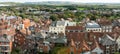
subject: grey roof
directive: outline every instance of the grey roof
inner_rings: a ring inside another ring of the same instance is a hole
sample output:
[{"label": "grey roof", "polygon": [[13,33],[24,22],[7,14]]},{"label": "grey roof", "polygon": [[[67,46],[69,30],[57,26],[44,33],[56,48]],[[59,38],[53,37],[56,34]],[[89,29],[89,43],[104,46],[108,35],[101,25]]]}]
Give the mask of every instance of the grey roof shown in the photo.
[{"label": "grey roof", "polygon": [[64,26],[65,25],[65,21],[57,21],[57,24],[55,25]]},{"label": "grey roof", "polygon": [[59,26],[67,26],[67,25],[69,21],[57,21],[56,25]]},{"label": "grey roof", "polygon": [[49,38],[45,40],[49,42],[60,43],[67,43],[67,39],[64,37],[60,37],[56,39]]},{"label": "grey roof", "polygon": [[97,52],[95,53],[99,54],[103,53],[103,51],[100,47],[96,47],[96,48],[91,51],[93,52]]},{"label": "grey roof", "polygon": [[113,22],[114,27],[115,26],[120,26],[120,22],[115,20]]},{"label": "grey roof", "polygon": [[113,38],[106,34],[106,35],[102,37],[101,41],[102,45],[111,45],[116,44],[115,40]]},{"label": "grey roof", "polygon": [[51,26],[56,26],[56,23],[58,22],[54,21],[51,23]]},{"label": "grey roof", "polygon": [[9,19],[13,19],[18,17],[15,16],[9,16],[5,18]]},{"label": "grey roof", "polygon": [[28,39],[34,39],[35,37],[40,38],[41,38],[42,34],[41,36],[41,33],[35,33],[37,34],[32,34],[28,36],[25,37]]},{"label": "grey roof", "polygon": [[94,22],[88,22],[90,23],[86,23],[86,28],[100,28],[100,25],[98,23]]},{"label": "grey roof", "polygon": [[66,26],[68,24],[66,23],[70,21],[55,21],[51,23],[51,26]]}]

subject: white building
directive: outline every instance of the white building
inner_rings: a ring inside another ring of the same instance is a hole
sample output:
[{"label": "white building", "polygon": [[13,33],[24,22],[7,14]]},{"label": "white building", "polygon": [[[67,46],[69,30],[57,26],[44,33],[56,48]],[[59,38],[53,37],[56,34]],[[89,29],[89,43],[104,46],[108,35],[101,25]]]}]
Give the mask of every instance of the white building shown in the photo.
[{"label": "white building", "polygon": [[65,27],[68,26],[76,26],[76,23],[75,22],[63,21],[55,21],[57,22],[52,22],[51,26],[49,28],[49,32],[54,33],[58,33],[56,34],[61,33],[65,34]]},{"label": "white building", "polygon": [[86,23],[86,32],[91,32],[89,31],[98,32],[102,32],[102,30],[99,24],[93,21],[91,22]]},{"label": "white building", "polygon": [[113,26],[115,24],[111,24],[113,23],[109,20],[105,19],[97,19],[98,24],[101,26],[102,30],[102,32],[112,32]]}]

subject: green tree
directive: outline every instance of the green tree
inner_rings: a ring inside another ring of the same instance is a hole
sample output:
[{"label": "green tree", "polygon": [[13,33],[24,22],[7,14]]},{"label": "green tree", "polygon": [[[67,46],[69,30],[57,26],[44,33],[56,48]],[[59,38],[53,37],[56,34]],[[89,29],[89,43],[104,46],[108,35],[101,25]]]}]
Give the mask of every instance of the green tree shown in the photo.
[{"label": "green tree", "polygon": [[57,14],[53,14],[50,16],[50,20],[51,19],[54,21],[58,20],[58,15]]},{"label": "green tree", "polygon": [[23,18],[26,18],[28,16],[24,14],[20,14],[19,16]]}]

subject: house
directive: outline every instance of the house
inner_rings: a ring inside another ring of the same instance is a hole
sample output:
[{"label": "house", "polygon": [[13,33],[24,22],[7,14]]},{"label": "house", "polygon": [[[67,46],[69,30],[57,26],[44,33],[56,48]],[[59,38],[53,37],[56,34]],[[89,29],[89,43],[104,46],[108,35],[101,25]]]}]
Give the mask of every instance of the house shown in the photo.
[{"label": "house", "polygon": [[66,25],[69,26],[76,26],[76,22],[70,22]]},{"label": "house", "polygon": [[[46,41],[45,40],[41,33],[35,33],[37,34],[27,36],[26,35],[25,40],[26,38],[25,43],[22,47],[24,49],[34,51],[32,52],[27,52],[29,53],[33,53],[37,51],[38,50],[41,52],[48,53],[50,49],[50,43]],[[37,50],[32,50],[35,49]],[[26,46],[26,47],[25,48],[25,46]]]},{"label": "house", "polygon": [[116,19],[112,21],[114,27],[115,26],[120,26],[120,19]]},{"label": "house", "polygon": [[85,28],[82,26],[66,26],[65,33],[66,34],[70,32],[85,32]]},{"label": "house", "polygon": [[99,24],[93,21],[89,22],[87,22],[85,26],[86,28],[86,32],[91,32],[89,31],[98,32],[102,32],[102,30]]},{"label": "house", "polygon": [[14,28],[10,23],[10,21],[1,19],[0,22],[0,35],[6,34],[12,36],[15,34],[15,29]]},{"label": "house", "polygon": [[120,52],[120,35],[116,40],[117,46],[118,46],[117,51]]},{"label": "house", "polygon": [[56,34],[60,33],[64,33],[65,35],[65,28],[67,25],[69,21],[54,21],[56,22],[52,22],[51,26],[49,28],[49,32],[54,33],[58,33]]},{"label": "house", "polygon": [[[81,54],[79,53],[83,54],[82,53],[84,54],[89,53],[90,54],[90,50],[88,45],[85,39],[86,34],[84,34],[86,33],[82,31],[85,29],[81,29],[84,27],[80,26],[69,26],[67,27],[66,28],[66,34],[68,46],[71,45],[68,51],[69,53],[69,54],[71,53],[78,54],[76,53]],[[77,29],[78,29],[78,30],[77,31]],[[70,31],[70,32],[69,33],[69,31]]]},{"label": "house", "polygon": [[116,43],[115,39],[110,36],[107,34],[105,34],[101,39],[101,43],[105,48],[104,53],[107,54],[111,54],[115,53],[117,49],[116,48]]},{"label": "house", "polygon": [[45,41],[57,44],[67,44],[67,40],[66,36],[63,35],[65,34],[59,34],[61,33],[57,34],[53,34],[49,35],[49,37],[48,39],[47,37]]},{"label": "house", "polygon": [[18,30],[17,32],[16,30],[16,34],[14,36],[14,47],[21,46],[24,44],[25,44],[25,39],[26,41],[25,37],[26,35]]},{"label": "house", "polygon": [[28,28],[30,25],[30,20],[28,19],[24,19],[22,23],[24,24],[24,28]]},{"label": "house", "polygon": [[12,51],[12,46],[13,42],[12,44],[13,38],[12,36],[8,36],[5,34],[2,36],[0,36],[0,54],[10,54]]},{"label": "house", "polygon": [[90,49],[87,44],[85,40],[77,42],[74,42],[73,38],[72,40],[71,38],[70,48],[69,46],[68,53],[71,54],[91,54]]},{"label": "house", "polygon": [[99,45],[99,44],[95,39],[95,47],[92,51],[92,53],[99,54],[103,54],[104,52]]},{"label": "house", "polygon": [[44,45],[40,44],[38,48],[40,49],[37,49],[41,51],[39,52],[43,52],[47,53],[51,50],[50,49],[49,45]]},{"label": "house", "polygon": [[110,20],[104,19],[97,19],[98,24],[101,26],[102,30],[102,32],[112,32],[113,26],[112,22]]}]

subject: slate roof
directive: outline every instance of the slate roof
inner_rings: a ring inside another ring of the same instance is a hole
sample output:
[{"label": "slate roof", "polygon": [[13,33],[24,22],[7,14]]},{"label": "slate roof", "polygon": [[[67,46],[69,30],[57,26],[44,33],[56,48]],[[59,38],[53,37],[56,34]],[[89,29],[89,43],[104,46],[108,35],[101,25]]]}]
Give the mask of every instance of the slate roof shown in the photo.
[{"label": "slate roof", "polygon": [[94,22],[89,22],[87,23],[86,24],[86,28],[100,28],[100,25],[98,23]]},{"label": "slate roof", "polygon": [[9,16],[5,18],[9,19],[13,19],[18,17],[15,16]]},{"label": "slate roof", "polygon": [[58,21],[53,21],[50,26],[51,26],[55,27],[57,22]]},{"label": "slate roof", "polygon": [[92,47],[92,52],[94,52],[98,54],[104,53],[103,52],[103,51],[99,45],[99,44],[95,39],[94,41],[94,45],[92,46],[93,48]]},{"label": "slate roof", "polygon": [[116,20],[114,20],[113,23],[114,26],[120,26],[120,22]]},{"label": "slate roof", "polygon": [[103,53],[103,49],[102,51],[99,47],[97,47],[93,50],[91,51],[93,52],[97,52],[95,53],[99,54]]},{"label": "slate roof", "polygon": [[82,26],[66,26],[66,30],[84,30],[84,27]]},{"label": "slate roof", "polygon": [[56,39],[49,38],[45,40],[49,42],[60,43],[67,43],[67,38],[63,36]]},{"label": "slate roof", "polygon": [[108,35],[106,33],[106,35],[102,37],[101,41],[102,45],[111,45],[116,44],[115,39],[114,39]]},{"label": "slate roof", "polygon": [[57,21],[56,25],[59,26],[67,26],[64,24],[67,24],[65,23],[69,21]]}]

